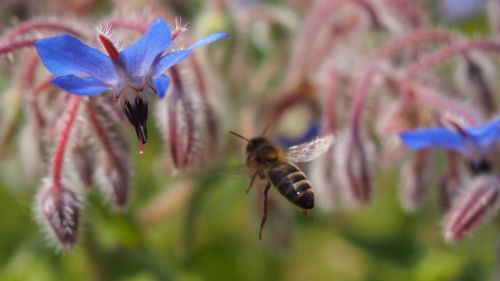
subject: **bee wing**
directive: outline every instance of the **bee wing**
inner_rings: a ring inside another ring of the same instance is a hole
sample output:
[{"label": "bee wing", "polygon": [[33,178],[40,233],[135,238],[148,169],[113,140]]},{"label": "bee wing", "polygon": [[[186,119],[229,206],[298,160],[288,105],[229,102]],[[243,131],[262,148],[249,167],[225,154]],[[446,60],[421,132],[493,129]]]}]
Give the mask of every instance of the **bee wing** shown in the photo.
[{"label": "bee wing", "polygon": [[307,162],[312,160],[318,157],[329,149],[332,144],[334,140],[333,135],[329,135],[320,138],[316,138],[308,142],[301,144],[289,147],[285,152],[285,157],[289,160],[293,162]]}]

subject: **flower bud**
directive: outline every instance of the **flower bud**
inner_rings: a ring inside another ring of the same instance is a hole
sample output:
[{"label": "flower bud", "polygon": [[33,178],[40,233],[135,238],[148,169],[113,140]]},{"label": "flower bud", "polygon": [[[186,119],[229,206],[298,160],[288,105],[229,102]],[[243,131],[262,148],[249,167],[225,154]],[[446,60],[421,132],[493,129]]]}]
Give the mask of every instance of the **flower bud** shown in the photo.
[{"label": "flower bud", "polygon": [[159,101],[157,115],[157,119],[167,143],[167,147],[170,154],[172,163],[175,169],[182,170],[189,168],[203,166],[207,161],[210,149],[213,152],[216,148],[206,146],[209,141],[205,139],[209,135],[205,115],[205,104],[200,102],[199,93],[188,83],[183,80],[176,69],[172,69],[172,84],[171,91],[164,100]]},{"label": "flower bud", "polygon": [[420,206],[423,200],[424,194],[429,184],[429,179],[427,155],[427,151],[423,150],[415,152],[415,157],[409,161],[402,164],[400,179],[401,184],[400,197],[400,201],[404,209],[409,212],[415,212]]},{"label": "flower bud", "polygon": [[130,187],[130,170],[128,162],[130,159],[122,161],[117,161],[105,155],[101,155],[100,164],[97,173],[97,177],[100,188],[106,197],[113,205],[116,209],[122,209],[128,202]]},{"label": "flower bud", "polygon": [[336,159],[336,172],[340,182],[342,194],[347,203],[355,205],[362,205],[367,203],[371,200],[372,192],[372,185],[371,181],[372,173],[372,161],[374,153],[374,148],[371,142],[367,139],[362,140],[357,136],[353,136],[348,134],[344,134],[338,139]]},{"label": "flower bud", "polygon": [[76,172],[81,183],[86,187],[91,187],[93,184],[93,177],[95,166],[96,159],[95,158],[96,152],[91,142],[90,137],[87,132],[88,128],[81,121],[75,131],[75,136],[74,140],[71,144],[72,146],[70,152],[71,156],[70,157],[73,167]]},{"label": "flower bud", "polygon": [[450,210],[446,216],[444,222],[444,236],[446,241],[452,242],[460,240],[473,231],[490,217],[496,213],[499,204],[500,178],[498,175],[483,175],[472,179],[467,189],[462,192],[458,197]]},{"label": "flower bud", "polygon": [[52,180],[47,180],[38,193],[34,209],[35,215],[42,226],[47,232],[52,240],[60,247],[65,250],[71,249],[75,243],[77,239],[79,228],[80,214],[82,210],[82,205],[77,193],[69,189],[65,185],[57,186]]},{"label": "flower bud", "polygon": [[130,167],[131,159],[130,145],[126,134],[118,121],[111,107],[105,102],[101,100],[103,102],[95,102],[88,111],[90,119],[95,118],[95,120],[91,122],[98,140],[101,145],[97,163],[96,179],[102,192],[115,208],[119,209],[124,208],[128,201],[130,187],[131,171]]},{"label": "flower bud", "polygon": [[463,60],[460,60],[455,76],[457,87],[462,93],[468,97],[474,97],[471,101],[476,106],[482,109],[486,114],[491,114],[496,112],[494,89],[496,73],[494,64],[486,57],[476,53],[472,53]]}]

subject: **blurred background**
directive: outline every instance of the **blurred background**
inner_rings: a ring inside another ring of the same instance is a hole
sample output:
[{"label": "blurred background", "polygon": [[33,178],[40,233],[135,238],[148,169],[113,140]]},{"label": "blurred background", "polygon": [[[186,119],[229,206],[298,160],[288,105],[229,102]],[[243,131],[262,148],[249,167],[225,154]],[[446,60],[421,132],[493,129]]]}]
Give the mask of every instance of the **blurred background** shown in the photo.
[{"label": "blurred background", "polygon": [[[328,44],[320,57],[306,57],[308,67],[290,65],[301,37],[303,28],[315,1],[287,0],[184,1],[180,0],[73,0],[63,1],[1,0],[0,5],[0,30],[5,31],[21,22],[35,18],[56,15],[92,33],[94,22],[107,18],[139,14],[146,17],[163,16],[173,27],[176,16],[187,22],[193,39],[215,31],[229,32],[233,37],[212,45],[198,54],[213,94],[220,124],[219,154],[209,165],[195,171],[173,171],[167,156],[160,156],[165,150],[161,131],[155,128],[156,120],[150,119],[150,135],[144,154],[139,154],[133,131],[128,127],[131,144],[132,183],[130,205],[121,213],[112,209],[95,188],[87,192],[78,243],[71,251],[60,253],[50,246],[33,217],[32,202],[43,173],[33,177],[26,176],[26,161],[22,159],[22,136],[19,132],[24,122],[22,111],[11,113],[19,104],[16,95],[6,94],[11,87],[16,67],[23,57],[2,58],[0,85],[2,92],[2,155],[0,168],[0,280],[114,280],[133,281],[166,280],[196,281],[207,280],[399,280],[431,281],[436,280],[494,280],[497,264],[495,252],[498,233],[496,220],[482,227],[471,237],[454,244],[444,243],[441,226],[443,214],[438,203],[437,179],[430,182],[425,201],[416,212],[406,213],[399,202],[399,165],[389,165],[376,170],[373,177],[374,200],[366,206],[354,208],[340,204],[325,207],[317,206],[307,218],[275,190],[271,190],[270,216],[262,240],[257,239],[262,205],[261,185],[245,195],[249,179],[246,171],[243,142],[224,132],[234,130],[248,137],[257,134],[269,123],[274,123],[271,135],[290,140],[301,139],[304,132],[322,122],[321,95],[310,105],[309,97],[299,98],[299,102],[285,102],[293,89],[301,93],[320,92],[327,83],[309,81],[328,80],[325,69],[317,70],[330,61],[338,61],[340,77],[352,66],[352,71],[366,67],[368,56],[375,47],[388,39],[420,27],[439,28],[465,38],[493,36],[485,0],[408,1],[418,3],[415,17],[390,10],[398,5],[406,5],[404,1],[374,1],[382,23],[375,29],[370,18],[355,7],[339,12],[335,19],[342,22],[358,21],[352,35],[337,34],[331,44],[338,44],[334,56]],[[340,109],[337,127],[346,122],[348,111]],[[440,72],[444,80],[453,78],[452,70],[446,68]],[[311,74],[308,79],[298,79],[297,69]],[[443,163],[443,155],[437,155],[436,162]],[[40,163],[48,163],[43,156]],[[321,49],[310,49],[321,54]],[[339,101],[348,103],[350,98]]]}]

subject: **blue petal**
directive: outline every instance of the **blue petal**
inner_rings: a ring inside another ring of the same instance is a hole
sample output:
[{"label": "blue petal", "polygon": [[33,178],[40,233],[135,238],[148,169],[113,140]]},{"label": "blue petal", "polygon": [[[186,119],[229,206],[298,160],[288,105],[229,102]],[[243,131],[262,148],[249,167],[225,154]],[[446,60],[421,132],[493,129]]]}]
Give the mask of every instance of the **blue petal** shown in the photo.
[{"label": "blue petal", "polygon": [[500,141],[500,119],[487,123],[479,127],[473,128],[468,128],[465,130],[470,137],[473,141],[478,147],[483,149],[488,147],[495,143],[496,141]]},{"label": "blue petal", "polygon": [[319,136],[320,130],[320,126],[319,122],[315,121],[312,121],[306,131],[301,135],[294,138],[291,138],[287,136],[278,136],[274,139],[276,143],[280,145],[282,147],[287,148],[292,146],[301,144],[311,140],[316,137]]},{"label": "blue petal", "polygon": [[64,76],[59,76],[52,79],[51,83],[61,88],[66,91],[79,95],[84,96],[93,96],[104,92],[110,89],[108,85],[95,78],[91,77],[79,77],[72,75],[68,75]]},{"label": "blue petal", "polygon": [[144,35],[138,40],[127,48],[120,52],[119,58],[124,65],[128,74],[133,78],[146,76],[152,64],[157,57],[169,47],[171,46],[171,30],[167,23],[161,19],[157,18],[152,23]]},{"label": "blue petal", "polygon": [[165,95],[169,86],[170,82],[169,78],[165,75],[161,75],[153,79],[153,82],[156,93],[159,98],[163,98]]},{"label": "blue petal", "polygon": [[153,74],[152,76],[155,77],[162,74],[169,68],[176,64],[180,63],[182,61],[187,58],[192,51],[188,49],[184,50],[181,50],[175,51],[168,53],[160,58],[154,67]]},{"label": "blue petal", "polygon": [[429,129],[424,129],[404,132],[400,133],[400,137],[404,144],[410,149],[418,150],[419,149],[433,147],[441,148],[459,151],[464,151],[466,148],[466,143],[463,138],[459,134],[447,129],[443,128],[431,128]]},{"label": "blue petal", "polygon": [[230,35],[226,33],[215,33],[201,39],[189,47],[189,49],[193,49],[205,46],[221,39],[223,39],[229,37]]},{"label": "blue petal", "polygon": [[39,40],[34,44],[42,61],[46,68],[52,73],[56,75],[62,76],[71,74],[80,76],[83,74],[89,75],[108,83],[112,83],[118,79],[116,70],[110,58],[96,49],[86,45],[76,38],[70,35],[61,35],[53,37]]}]

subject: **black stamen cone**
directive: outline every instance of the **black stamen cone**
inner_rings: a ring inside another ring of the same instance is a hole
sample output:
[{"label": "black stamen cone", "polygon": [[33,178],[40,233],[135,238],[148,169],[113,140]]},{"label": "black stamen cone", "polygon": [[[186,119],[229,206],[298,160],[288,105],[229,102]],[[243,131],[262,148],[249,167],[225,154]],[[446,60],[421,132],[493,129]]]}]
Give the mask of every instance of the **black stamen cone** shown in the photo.
[{"label": "black stamen cone", "polygon": [[473,175],[486,174],[490,173],[492,170],[492,163],[485,159],[478,159],[480,160],[472,161],[468,162],[468,165],[469,169]]},{"label": "black stamen cone", "polygon": [[123,104],[122,108],[129,121],[134,127],[140,142],[141,141],[144,145],[147,141],[147,124],[146,126],[148,115],[148,105],[141,97],[137,97],[132,105],[127,99]]}]

